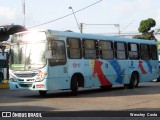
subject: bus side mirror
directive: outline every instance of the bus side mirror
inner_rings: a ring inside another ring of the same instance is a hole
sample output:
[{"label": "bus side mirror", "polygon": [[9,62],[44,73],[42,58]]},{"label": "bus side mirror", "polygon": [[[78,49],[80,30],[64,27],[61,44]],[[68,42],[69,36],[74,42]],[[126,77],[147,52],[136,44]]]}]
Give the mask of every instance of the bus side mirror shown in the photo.
[{"label": "bus side mirror", "polygon": [[47,50],[45,53],[45,58],[47,59],[51,59],[52,57],[52,50]]}]

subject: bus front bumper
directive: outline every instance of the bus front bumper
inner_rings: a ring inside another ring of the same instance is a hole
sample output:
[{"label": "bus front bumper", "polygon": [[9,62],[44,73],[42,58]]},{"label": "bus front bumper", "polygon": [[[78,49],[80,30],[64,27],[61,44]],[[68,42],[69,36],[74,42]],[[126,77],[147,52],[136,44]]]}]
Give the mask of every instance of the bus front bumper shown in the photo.
[{"label": "bus front bumper", "polygon": [[15,82],[9,81],[10,90],[47,90],[46,85],[42,82]]}]

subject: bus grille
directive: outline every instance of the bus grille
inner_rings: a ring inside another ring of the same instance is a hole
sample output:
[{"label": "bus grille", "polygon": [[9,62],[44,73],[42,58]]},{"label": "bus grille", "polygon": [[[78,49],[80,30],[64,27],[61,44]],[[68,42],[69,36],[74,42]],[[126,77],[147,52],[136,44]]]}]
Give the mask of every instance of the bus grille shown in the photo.
[{"label": "bus grille", "polygon": [[27,74],[14,74],[18,77],[21,77],[25,78],[29,77],[33,77],[37,75],[37,73],[29,73]]},{"label": "bus grille", "polygon": [[18,84],[22,87],[32,87],[32,84]]}]

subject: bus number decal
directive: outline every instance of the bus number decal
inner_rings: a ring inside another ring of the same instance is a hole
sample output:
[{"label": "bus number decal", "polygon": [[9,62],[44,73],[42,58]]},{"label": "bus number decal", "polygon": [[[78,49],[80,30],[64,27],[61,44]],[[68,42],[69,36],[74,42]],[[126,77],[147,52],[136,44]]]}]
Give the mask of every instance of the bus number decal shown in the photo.
[{"label": "bus number decal", "polygon": [[73,64],[73,68],[80,68],[80,65],[82,64],[78,63],[73,63],[72,66]]},{"label": "bus number decal", "polygon": [[134,62],[132,60],[131,62],[131,66],[133,67],[134,66]]},{"label": "bus number decal", "polygon": [[105,67],[108,68],[108,63],[107,64],[106,62]]}]

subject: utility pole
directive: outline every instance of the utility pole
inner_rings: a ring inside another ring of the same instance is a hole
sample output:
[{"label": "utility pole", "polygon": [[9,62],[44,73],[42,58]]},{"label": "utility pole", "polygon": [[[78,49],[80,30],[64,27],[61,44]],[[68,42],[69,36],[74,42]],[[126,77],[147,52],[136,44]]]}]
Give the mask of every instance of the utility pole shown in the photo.
[{"label": "utility pole", "polygon": [[83,23],[80,23],[80,32],[83,33]]},{"label": "utility pole", "polygon": [[22,5],[23,9],[22,7],[23,15],[23,27],[25,27],[25,0],[22,0]]},{"label": "utility pole", "polygon": [[120,24],[113,24],[114,26],[118,28],[118,32],[119,36],[121,35],[120,26]]},{"label": "utility pole", "polygon": [[71,9],[75,19],[77,24],[78,28],[80,31],[81,33],[81,28],[80,27],[77,19],[74,12],[73,8],[70,6],[69,9]]}]

